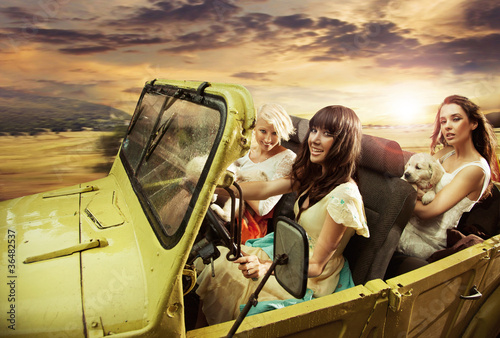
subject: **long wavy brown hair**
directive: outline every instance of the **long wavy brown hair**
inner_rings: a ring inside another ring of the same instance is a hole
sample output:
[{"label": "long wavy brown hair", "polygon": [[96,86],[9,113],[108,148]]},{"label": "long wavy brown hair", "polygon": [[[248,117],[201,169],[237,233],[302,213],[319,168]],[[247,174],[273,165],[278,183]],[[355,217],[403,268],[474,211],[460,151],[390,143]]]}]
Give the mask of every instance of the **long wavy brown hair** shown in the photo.
[{"label": "long wavy brown hair", "polygon": [[[292,168],[292,179],[294,183],[298,181],[298,197],[308,189],[309,203],[308,207],[312,206],[339,185],[347,182],[352,178],[356,179],[357,166],[361,151],[362,125],[358,117],[352,109],[338,105],[333,105],[322,108],[309,120],[309,130],[299,149],[297,158]],[[322,166],[311,162],[310,157],[311,156],[308,139],[312,128],[321,128],[327,130],[333,135],[334,141],[331,148],[326,156],[324,165],[326,169],[324,173],[322,171]],[[303,210],[301,209],[297,219]]]},{"label": "long wavy brown hair", "polygon": [[[476,122],[477,126],[472,132],[472,139],[474,146],[481,156],[486,159],[490,167],[492,175],[491,176],[496,178],[499,174],[498,169],[498,165],[496,153],[497,139],[492,126],[481,111],[479,106],[474,103],[464,96],[456,95],[452,95],[445,98],[443,102],[440,106],[436,116],[433,133],[431,137],[431,154],[435,152],[436,146],[440,145],[447,146],[448,144],[444,136],[441,132],[440,113],[443,106],[447,104],[455,104],[461,107],[466,114],[470,122]],[[489,194],[483,194],[486,196]]]}]

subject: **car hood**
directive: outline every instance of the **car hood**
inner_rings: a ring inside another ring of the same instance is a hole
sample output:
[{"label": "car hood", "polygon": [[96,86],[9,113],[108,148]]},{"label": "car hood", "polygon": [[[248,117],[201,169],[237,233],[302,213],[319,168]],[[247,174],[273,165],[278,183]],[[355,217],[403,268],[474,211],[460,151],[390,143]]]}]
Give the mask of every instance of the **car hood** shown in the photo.
[{"label": "car hood", "polygon": [[63,255],[65,249],[80,244],[79,218],[79,205],[81,185],[44,194],[38,194],[0,202],[0,234],[6,240],[2,246],[2,261],[1,266],[5,267],[0,284],[2,295],[10,295],[0,303],[2,313],[8,313],[9,329],[17,334],[33,332],[37,327],[44,327],[44,330],[59,332],[63,331],[74,337],[83,335],[80,255],[76,254]]}]

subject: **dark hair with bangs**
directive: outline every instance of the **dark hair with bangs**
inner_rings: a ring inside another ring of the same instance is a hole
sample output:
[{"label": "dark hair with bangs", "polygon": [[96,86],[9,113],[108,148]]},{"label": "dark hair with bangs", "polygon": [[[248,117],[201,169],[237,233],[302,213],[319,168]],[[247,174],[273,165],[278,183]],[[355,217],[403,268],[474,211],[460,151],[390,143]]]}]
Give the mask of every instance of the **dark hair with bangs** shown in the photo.
[{"label": "dark hair with bangs", "polygon": [[[309,129],[299,149],[297,158],[292,168],[292,180],[299,183],[298,197],[308,189],[309,203],[310,207],[320,200],[336,187],[341,184],[348,182],[351,178],[356,179],[357,165],[361,151],[362,125],[358,117],[352,109],[338,105],[332,105],[321,109],[309,120]],[[311,155],[308,142],[309,136],[312,128],[321,128],[327,130],[333,135],[334,141],[331,148],[326,156],[324,165],[326,170],[322,173],[322,166],[311,162],[310,157]],[[301,216],[302,208],[297,218]]]}]

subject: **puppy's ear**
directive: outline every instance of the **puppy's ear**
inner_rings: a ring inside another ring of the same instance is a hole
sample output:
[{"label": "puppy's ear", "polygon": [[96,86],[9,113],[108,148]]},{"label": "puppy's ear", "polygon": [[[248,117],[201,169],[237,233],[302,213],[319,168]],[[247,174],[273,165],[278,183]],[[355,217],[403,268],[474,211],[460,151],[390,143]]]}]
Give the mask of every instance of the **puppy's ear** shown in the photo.
[{"label": "puppy's ear", "polygon": [[436,162],[438,161],[434,161],[430,162],[430,169],[432,170],[432,174],[430,180],[430,184],[432,184],[434,186],[439,182],[444,172],[443,168]]}]

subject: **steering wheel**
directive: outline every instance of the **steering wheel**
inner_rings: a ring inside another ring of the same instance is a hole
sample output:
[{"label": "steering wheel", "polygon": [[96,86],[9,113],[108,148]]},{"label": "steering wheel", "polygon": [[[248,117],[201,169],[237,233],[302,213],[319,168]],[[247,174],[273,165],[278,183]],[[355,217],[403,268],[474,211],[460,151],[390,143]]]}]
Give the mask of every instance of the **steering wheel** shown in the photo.
[{"label": "steering wheel", "polygon": [[[209,260],[213,260],[219,257],[220,253],[216,247],[217,245],[221,244],[229,249],[229,252],[226,257],[229,261],[233,261],[242,256],[239,244],[241,238],[241,227],[231,223],[226,222],[216,215],[212,209],[208,207],[203,223],[205,225],[204,238],[195,243],[191,251],[188,262],[194,261],[198,256],[202,257],[205,264],[209,264]],[[234,194],[231,189],[227,189],[233,200],[234,201]],[[242,216],[242,210],[240,209],[238,220],[241,222]],[[241,196],[241,189],[235,182],[234,184],[239,191]],[[228,225],[232,229],[233,235],[227,230]],[[234,212],[232,211],[231,219],[235,222]],[[234,211],[234,202],[231,208]]]},{"label": "steering wheel", "polygon": [[232,239],[230,234],[225,225],[227,223],[217,216],[211,208],[209,208],[205,216],[206,221],[212,230],[213,230],[224,246],[230,249],[234,245],[235,245]]}]

